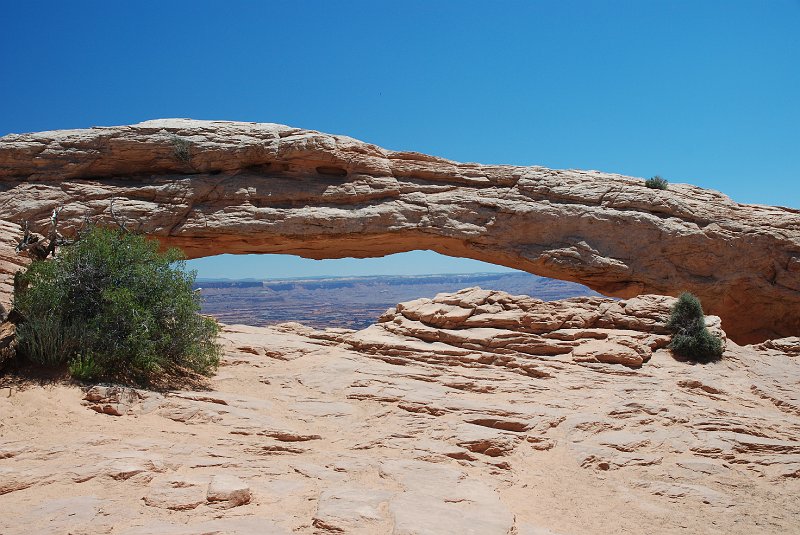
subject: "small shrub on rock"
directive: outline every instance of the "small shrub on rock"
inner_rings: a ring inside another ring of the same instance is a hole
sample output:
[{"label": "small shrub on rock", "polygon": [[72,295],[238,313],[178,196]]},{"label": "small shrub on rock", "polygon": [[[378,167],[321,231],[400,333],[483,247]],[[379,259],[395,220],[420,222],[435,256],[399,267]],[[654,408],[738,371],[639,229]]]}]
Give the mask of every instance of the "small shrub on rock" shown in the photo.
[{"label": "small shrub on rock", "polygon": [[657,175],[653,177],[645,180],[645,186],[652,189],[657,189],[664,190],[668,189],[668,181],[660,176]]},{"label": "small shrub on rock", "polygon": [[193,291],[195,272],[186,272],[182,254],[176,249],[161,253],[156,242],[139,235],[96,227],[73,245],[62,248],[56,258],[32,263],[26,272],[20,275],[14,305],[25,319],[17,329],[19,354],[31,361],[46,366],[68,365],[71,375],[82,380],[101,379],[124,382],[147,383],[156,378],[181,375],[189,371],[208,374],[218,365],[220,348],[216,341],[218,326],[214,320],[200,315],[200,296]]},{"label": "small shrub on rock", "polygon": [[698,298],[691,293],[685,292],[678,299],[672,309],[670,318],[667,326],[673,334],[669,347],[677,355],[698,362],[708,362],[720,359],[723,352],[722,341],[708,331],[705,322],[702,306]]},{"label": "small shrub on rock", "polygon": [[188,164],[191,160],[191,154],[190,150],[191,144],[189,140],[177,136],[173,136],[172,139],[173,148],[173,152],[176,158],[181,161]]}]

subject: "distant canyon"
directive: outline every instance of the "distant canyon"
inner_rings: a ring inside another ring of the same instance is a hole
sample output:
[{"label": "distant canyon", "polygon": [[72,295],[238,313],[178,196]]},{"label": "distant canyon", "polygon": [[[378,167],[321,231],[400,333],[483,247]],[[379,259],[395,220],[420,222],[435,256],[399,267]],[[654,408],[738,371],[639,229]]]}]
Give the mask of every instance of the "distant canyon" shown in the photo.
[{"label": "distant canyon", "polygon": [[363,329],[376,322],[378,317],[397,303],[420,298],[431,298],[442,292],[454,292],[466,287],[478,286],[484,289],[499,290],[514,294],[527,295],[547,301],[580,296],[595,296],[599,294],[580,284],[541,277],[523,272],[499,273],[446,274],[403,276],[371,276],[279,279],[265,280],[199,279],[195,286],[201,292],[203,299],[203,313],[212,315],[225,324],[241,324],[255,326],[266,326],[295,321],[318,329],[333,328]]}]

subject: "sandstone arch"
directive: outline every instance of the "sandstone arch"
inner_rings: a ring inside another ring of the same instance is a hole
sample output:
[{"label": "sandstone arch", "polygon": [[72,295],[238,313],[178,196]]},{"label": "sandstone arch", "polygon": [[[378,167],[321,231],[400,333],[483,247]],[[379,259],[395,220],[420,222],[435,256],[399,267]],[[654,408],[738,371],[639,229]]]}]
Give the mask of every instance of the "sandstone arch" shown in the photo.
[{"label": "sandstone arch", "polygon": [[85,215],[107,217],[112,197],[119,212],[145,221],[142,230],[167,244],[182,247],[189,257],[228,253],[289,253],[311,258],[367,257],[420,249],[496,263],[542,275],[581,283],[609,296],[629,297],[642,293],[670,294],[690,290],[700,296],[708,312],[721,316],[726,332],[739,343],[800,334],[800,210],[737,203],[720,193],[677,183],[667,191],[646,189],[641,179],[590,171],[458,163],[417,153],[391,151],[350,138],[278,125],[173,119],[151,121],[129,126],[10,135],[0,138],[0,258],[6,280],[19,261],[8,248],[14,241],[18,221],[27,219],[44,229],[54,206],[66,205],[60,216],[66,228],[78,226]]}]

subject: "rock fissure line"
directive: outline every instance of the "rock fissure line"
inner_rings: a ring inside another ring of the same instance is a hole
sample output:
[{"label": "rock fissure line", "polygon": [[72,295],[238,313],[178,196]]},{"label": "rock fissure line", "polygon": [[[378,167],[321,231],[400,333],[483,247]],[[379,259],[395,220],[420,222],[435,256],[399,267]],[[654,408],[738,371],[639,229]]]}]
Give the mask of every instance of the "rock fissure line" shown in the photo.
[{"label": "rock fissure line", "polygon": [[[0,302],[9,303],[12,273],[25,262],[13,253],[19,222],[27,220],[40,232],[46,228],[52,208],[66,206],[61,215],[65,234],[80,227],[85,216],[110,222],[109,203],[113,197],[119,214],[142,223],[142,231],[168,245],[181,247],[190,258],[226,253],[288,253],[314,258],[369,257],[420,249],[490,262],[545,276],[582,283],[606,295],[626,298],[643,293],[674,295],[687,290],[699,295],[708,313],[719,315],[729,336],[740,344],[800,334],[800,261],[800,212],[793,209],[736,203],[720,193],[684,184],[673,184],[665,191],[647,189],[641,179],[600,172],[460,163],[412,152],[394,152],[350,138],[272,124],[173,119],[150,121],[136,125],[13,135],[0,138],[0,263]],[[175,137],[188,141],[188,161],[177,152]]]}]

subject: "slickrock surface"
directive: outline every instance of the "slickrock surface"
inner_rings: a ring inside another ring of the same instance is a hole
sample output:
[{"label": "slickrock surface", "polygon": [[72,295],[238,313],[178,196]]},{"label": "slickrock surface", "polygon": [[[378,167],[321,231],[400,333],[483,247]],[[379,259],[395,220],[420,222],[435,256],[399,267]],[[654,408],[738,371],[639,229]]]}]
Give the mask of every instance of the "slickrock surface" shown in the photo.
[{"label": "slickrock surface", "polygon": [[9,225],[28,219],[44,232],[52,209],[63,204],[64,230],[77,228],[85,216],[109,218],[111,198],[119,214],[168,245],[180,246],[191,257],[229,253],[289,253],[311,258],[368,257],[421,249],[501,264],[544,276],[579,282],[607,295],[627,298],[642,293],[674,295],[689,289],[700,297],[707,310],[722,317],[727,334],[741,344],[800,334],[800,211],[786,208],[739,204],[720,193],[683,184],[671,184],[668,191],[647,189],[641,179],[590,171],[457,163],[417,153],[390,151],[349,138],[279,125],[170,119],[127,126],[9,135],[0,140],[0,287],[17,266],[7,247]]},{"label": "slickrock surface", "polygon": [[584,297],[550,304],[475,288],[396,306],[379,324],[362,331],[316,330],[294,323],[266,329],[234,325],[224,328],[226,357],[209,390],[160,393],[96,386],[88,390],[62,385],[0,390],[0,533],[225,534],[337,533],[535,535],[647,533],[782,534],[795,532],[800,522],[800,339],[785,339],[746,348],[727,340],[723,361],[705,366],[679,362],[664,348],[663,324],[670,298],[644,296],[624,302]]}]

